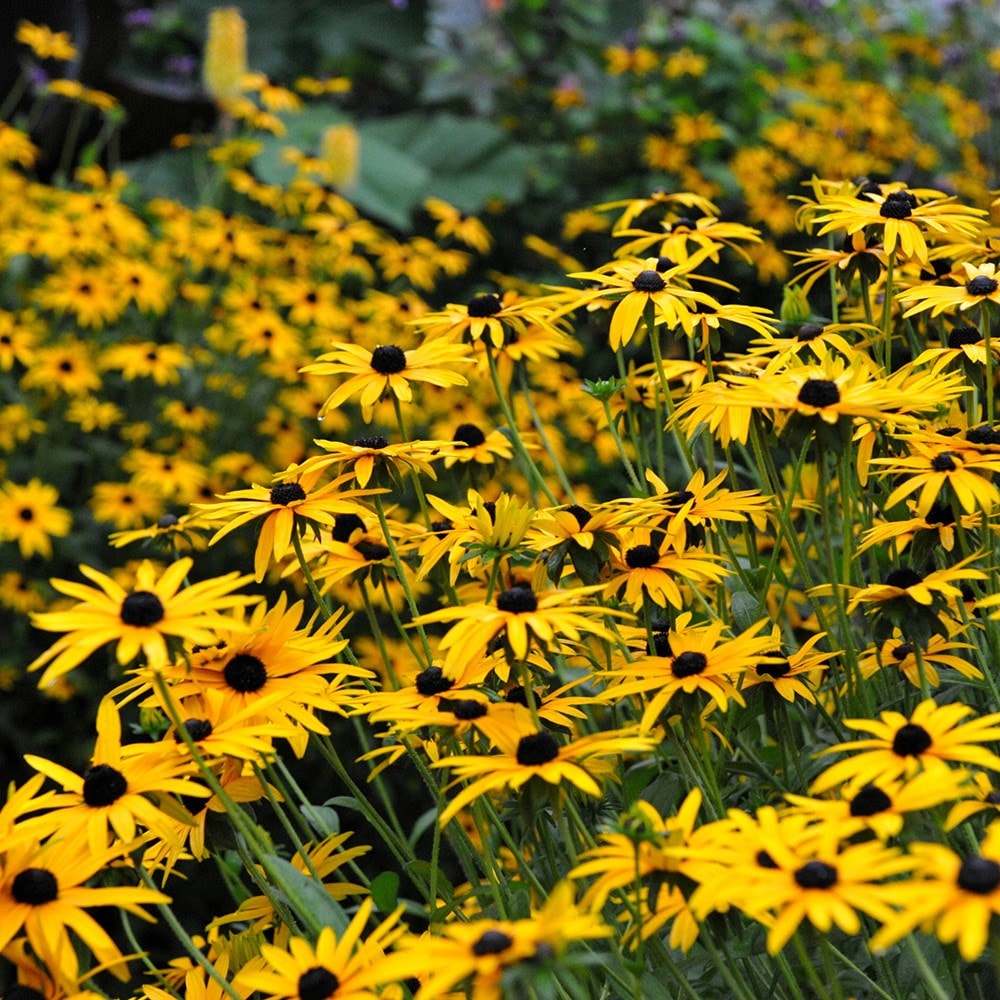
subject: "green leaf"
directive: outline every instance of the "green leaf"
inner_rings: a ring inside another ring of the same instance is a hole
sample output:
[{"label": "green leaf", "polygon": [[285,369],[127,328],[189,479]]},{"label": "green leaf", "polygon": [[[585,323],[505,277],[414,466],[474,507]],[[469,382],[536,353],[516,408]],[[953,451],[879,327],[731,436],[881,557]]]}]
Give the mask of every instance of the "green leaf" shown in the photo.
[{"label": "green leaf", "polygon": [[754,625],[760,612],[761,603],[760,598],[744,589],[733,591],[730,597],[730,608],[733,619],[734,628],[740,631],[744,631]]},{"label": "green leaf", "polygon": [[277,855],[269,854],[261,859],[269,879],[273,881],[275,888],[285,899],[306,926],[317,922],[321,925],[331,927],[339,938],[348,927],[349,919],[345,910],[326,890],[323,885],[297,869],[293,864]]},{"label": "green leaf", "polygon": [[386,871],[375,877],[370,886],[370,893],[376,907],[380,912],[389,913],[395,909],[398,903],[398,891],[401,879],[396,871]]}]

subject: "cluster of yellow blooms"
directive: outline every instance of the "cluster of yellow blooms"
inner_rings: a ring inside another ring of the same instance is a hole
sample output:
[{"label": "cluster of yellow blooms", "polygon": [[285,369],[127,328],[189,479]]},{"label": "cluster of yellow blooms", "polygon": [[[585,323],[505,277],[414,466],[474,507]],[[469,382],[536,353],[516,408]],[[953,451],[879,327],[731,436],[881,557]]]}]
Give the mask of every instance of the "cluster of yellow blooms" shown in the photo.
[{"label": "cluster of yellow blooms", "polygon": [[[697,996],[843,996],[836,977],[850,975],[859,995],[907,997],[997,947],[1000,916],[1000,725],[998,575],[1000,432],[995,406],[1000,244],[988,212],[931,189],[816,177],[786,211],[818,247],[800,253],[781,314],[742,302],[726,268],[762,245],[757,228],[725,218],[703,191],[664,191],[596,206],[619,247],[612,259],[540,285],[501,276],[457,303],[434,302],[434,291],[491,248],[489,229],[438,200],[426,206],[437,237],[396,238],[359,214],[304,153],[288,187],[261,185],[251,171],[253,136],[235,138],[210,151],[216,174],[270,220],[132,196],[126,176],[86,167],[64,188],[30,179],[31,142],[5,125],[0,132],[0,441],[7,475],[0,489],[0,536],[21,559],[0,581],[0,603],[53,640],[27,666],[47,692],[67,694],[111,663],[112,689],[101,693],[93,752],[81,773],[34,753],[0,809],[0,951],[23,999],[90,1000],[112,976],[136,998],[338,1000],[650,995],[651,981]],[[171,907],[170,888],[216,859],[233,905],[194,936]],[[185,955],[137,985],[131,916],[157,918],[184,944]],[[112,550],[43,585],[33,567],[83,545],[86,518],[111,528]],[[614,377],[581,383],[576,364],[593,327]],[[389,860],[370,868],[371,849],[339,828],[344,812],[358,813]],[[917,988],[888,959],[905,939],[915,956]],[[712,134],[707,119],[672,123],[697,142]],[[142,543],[157,554],[114,566],[116,552]],[[406,801],[386,783],[405,767],[415,783]],[[88,911],[117,907],[121,932]],[[687,55],[667,75],[700,69]]]}]

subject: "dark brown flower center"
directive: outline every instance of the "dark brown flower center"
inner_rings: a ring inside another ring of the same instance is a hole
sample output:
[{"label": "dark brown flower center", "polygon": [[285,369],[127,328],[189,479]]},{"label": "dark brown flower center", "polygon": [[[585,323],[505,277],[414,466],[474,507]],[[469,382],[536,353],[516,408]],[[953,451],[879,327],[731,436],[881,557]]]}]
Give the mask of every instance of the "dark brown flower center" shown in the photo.
[{"label": "dark brown flower center", "polygon": [[366,561],[375,562],[383,560],[390,555],[390,549],[383,544],[365,539],[362,539],[354,544],[355,550],[361,554]]},{"label": "dark brown flower center", "polygon": [[358,515],[351,513],[340,514],[335,517],[334,526],[331,532],[332,539],[338,542],[347,543],[355,530],[364,529],[364,523]]},{"label": "dark brown flower center", "polygon": [[371,358],[371,367],[380,374],[387,375],[393,374],[403,371],[407,365],[405,353],[398,347],[394,345],[383,345],[375,348]]},{"label": "dark brown flower center", "polygon": [[285,506],[293,502],[305,500],[307,495],[299,483],[293,482],[279,484],[272,488],[269,495],[269,499],[272,504]]},{"label": "dark brown flower center", "polygon": [[850,815],[857,817],[867,817],[885,811],[891,807],[892,801],[884,791],[870,784],[863,787],[850,802]]},{"label": "dark brown flower center", "polygon": [[463,423],[456,428],[453,437],[453,441],[468,447],[476,447],[481,445],[485,442],[486,438],[484,434],[476,425],[469,423]]},{"label": "dark brown flower center", "polygon": [[490,293],[476,296],[469,301],[467,308],[468,315],[472,318],[486,318],[495,315],[501,311],[502,305],[500,298],[495,294]]},{"label": "dark brown flower center", "polygon": [[567,512],[573,515],[581,531],[589,521],[591,516],[589,511],[583,506],[574,504],[567,507]]},{"label": "dark brown flower center", "polygon": [[538,606],[537,597],[529,586],[519,585],[503,591],[496,600],[496,605],[499,610],[511,613],[520,614],[531,613],[537,610]]},{"label": "dark brown flower center", "polygon": [[946,451],[940,453],[933,458],[931,462],[932,469],[937,472],[946,472],[955,471],[957,467],[954,460],[954,453]]},{"label": "dark brown flower center", "polygon": [[970,280],[966,285],[966,290],[970,295],[977,296],[989,296],[996,292],[999,286],[997,280],[985,275],[977,275]]},{"label": "dark brown flower center", "polygon": [[633,287],[636,291],[653,294],[662,291],[666,288],[666,283],[662,276],[655,270],[647,269],[640,272],[633,281]]},{"label": "dark brown flower center", "polygon": [[[205,739],[213,733],[213,727],[211,722],[205,719],[199,719],[192,718],[183,720],[182,724],[192,741],[197,743]],[[178,729],[174,734],[174,740],[179,743],[184,741]]]},{"label": "dark brown flower center", "polygon": [[838,387],[834,381],[818,379],[808,379],[801,387],[797,396],[798,401],[806,405],[818,408],[822,408],[839,403],[841,398]]},{"label": "dark brown flower center", "polygon": [[654,546],[646,544],[641,544],[627,550],[625,554],[625,561],[628,566],[633,569],[638,568],[648,568],[654,566],[659,559],[660,555],[658,550]]},{"label": "dark brown flower center", "polygon": [[908,567],[901,567],[890,572],[887,576],[885,581],[885,585],[905,590],[910,587],[917,585],[923,581],[923,575]]},{"label": "dark brown flower center", "polygon": [[459,721],[470,721],[485,716],[487,712],[487,706],[481,702],[471,699],[441,699],[439,706],[440,710],[451,712]]},{"label": "dark brown flower center", "polygon": [[995,891],[1000,885],[1000,866],[998,862],[982,857],[975,856],[967,858],[962,862],[957,879],[958,886],[964,890],[979,895],[988,895]]},{"label": "dark brown flower center", "polygon": [[757,664],[756,668],[758,675],[763,675],[778,679],[787,675],[793,669],[787,658],[783,658],[775,662],[766,662]]},{"label": "dark brown flower center", "polygon": [[894,191],[889,194],[880,208],[879,214],[884,218],[893,219],[905,219],[909,217],[916,206],[916,199],[907,191]]},{"label": "dark brown flower center", "polygon": [[918,724],[908,723],[898,729],[893,739],[892,749],[895,754],[902,757],[909,756],[918,757],[932,746],[933,741],[926,729]]},{"label": "dark brown flower center", "polygon": [[802,889],[827,889],[836,884],[838,876],[836,868],[822,861],[814,860],[805,864],[795,871],[794,876],[796,882]]},{"label": "dark brown flower center", "polygon": [[979,343],[982,339],[982,336],[977,328],[972,326],[960,326],[953,329],[949,335],[948,342],[948,348],[957,349],[964,345],[970,345]]},{"label": "dark brown flower center", "polygon": [[98,764],[84,772],[82,793],[85,804],[92,807],[104,807],[112,804],[123,796],[128,791],[128,783],[122,772],[107,764]]},{"label": "dark brown flower center", "polygon": [[708,665],[707,657],[703,653],[696,651],[685,651],[674,658],[671,669],[675,678],[681,679],[702,673]]},{"label": "dark brown flower center", "polygon": [[159,597],[154,593],[147,591],[136,591],[126,596],[123,601],[120,612],[120,618],[124,624],[135,627],[149,627],[162,620],[165,614],[165,609]]},{"label": "dark brown flower center", "polygon": [[382,435],[374,435],[376,436],[363,437],[359,438],[354,441],[354,446],[361,448],[373,450],[380,450],[388,447],[388,438]]},{"label": "dark brown flower center", "polygon": [[420,672],[417,676],[415,682],[417,690],[422,696],[429,697],[450,690],[454,683],[451,679],[444,677],[442,669],[437,666],[431,666]]},{"label": "dark brown flower center", "polygon": [[242,693],[252,693],[261,689],[267,681],[267,672],[264,663],[257,657],[250,654],[242,653],[232,657],[223,669],[223,676],[229,687]]},{"label": "dark brown flower center", "polygon": [[306,971],[299,977],[297,985],[297,995],[300,1000],[328,1000],[337,990],[340,984],[338,977],[327,969],[319,965]]},{"label": "dark brown flower center", "polygon": [[517,763],[523,766],[539,766],[553,760],[558,756],[559,748],[557,741],[549,732],[539,732],[522,737],[517,746],[516,757]]},{"label": "dark brown flower center", "polygon": [[46,868],[26,868],[17,874],[12,881],[11,894],[16,903],[38,906],[57,900],[59,893],[58,882],[54,874]]},{"label": "dark brown flower center", "polygon": [[514,939],[502,931],[494,929],[484,932],[476,941],[472,947],[473,954],[478,957],[500,953],[511,947]]}]

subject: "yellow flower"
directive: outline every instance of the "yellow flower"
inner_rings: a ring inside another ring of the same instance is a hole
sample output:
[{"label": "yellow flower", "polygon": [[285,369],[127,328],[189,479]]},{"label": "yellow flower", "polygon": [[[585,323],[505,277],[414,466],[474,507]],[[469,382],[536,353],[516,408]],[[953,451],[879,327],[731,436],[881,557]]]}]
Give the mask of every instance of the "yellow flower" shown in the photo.
[{"label": "yellow flower", "polygon": [[69,61],[76,57],[77,51],[67,32],[56,32],[44,25],[37,25],[25,20],[21,20],[18,25],[16,36],[17,41],[31,48],[35,55],[40,59],[52,59],[62,61]]},{"label": "yellow flower", "polygon": [[52,558],[51,537],[64,537],[69,534],[72,518],[71,512],[57,505],[58,495],[57,489],[34,477],[24,486],[7,482],[0,490],[0,540],[17,542],[22,558],[27,559],[36,554],[46,559]]},{"label": "yellow flower", "polygon": [[246,24],[237,7],[216,8],[209,13],[207,40],[203,60],[203,81],[208,92],[218,103],[234,102],[243,93],[243,82],[247,73]]},{"label": "yellow flower", "polygon": [[994,713],[964,722],[960,721],[974,712],[970,707],[957,703],[938,707],[931,698],[919,703],[909,718],[895,711],[881,712],[879,720],[847,719],[843,724],[848,728],[873,734],[871,738],[838,744],[821,752],[817,756],[844,751],[856,751],[855,755],[840,761],[825,770],[810,788],[811,794],[818,794],[847,781],[862,783],[913,775],[919,770],[934,770],[946,774],[949,762],[964,763],[991,770],[1000,770],[1000,757],[978,744],[994,742],[1000,738],[1000,713]]},{"label": "yellow flower", "polygon": [[231,593],[251,578],[234,572],[182,587],[194,561],[188,558],[177,560],[157,578],[157,570],[150,561],[143,561],[137,570],[135,587],[130,593],[109,576],[82,564],[79,571],[98,586],[57,579],[50,582],[54,589],[80,602],[67,610],[32,615],[32,623],[37,629],[66,633],[28,666],[29,672],[46,667],[38,685],[44,688],[85,660],[93,652],[111,642],[116,642],[116,659],[122,665],[128,664],[142,652],[150,666],[165,666],[171,657],[169,642],[182,638],[194,644],[214,644],[216,629],[230,627],[233,620],[222,612],[252,603],[256,599]]}]

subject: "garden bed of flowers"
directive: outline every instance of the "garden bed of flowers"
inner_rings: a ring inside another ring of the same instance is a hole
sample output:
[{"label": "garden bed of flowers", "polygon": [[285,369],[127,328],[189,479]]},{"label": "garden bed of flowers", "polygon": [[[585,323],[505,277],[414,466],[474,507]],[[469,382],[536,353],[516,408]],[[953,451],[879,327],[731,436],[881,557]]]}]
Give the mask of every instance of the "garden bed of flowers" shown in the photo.
[{"label": "garden bed of flowers", "polygon": [[[213,15],[204,79],[221,112],[215,133],[180,137],[171,162],[186,196],[167,197],[114,163],[115,99],[52,79],[0,127],[0,542],[6,789],[0,812],[0,980],[7,1000],[498,998],[986,1000],[998,994],[1000,961],[1000,419],[996,416],[1000,239],[981,108],[957,88],[935,90],[951,140],[938,151],[901,112],[892,90],[802,44],[803,62],[752,76],[788,112],[751,143],[737,123],[677,110],[668,134],[650,124],[641,157],[663,184],[608,183],[604,197],[564,206],[555,227],[509,231],[531,207],[530,179],[504,201],[485,181],[454,204],[430,180],[408,230],[370,148],[392,144],[346,116],[348,77],[303,77],[287,88],[243,66],[244,21],[229,9]],[[710,75],[706,35],[658,36],[650,19],[650,39],[602,49],[602,84],[635,115]],[[34,111],[57,99],[108,124],[43,182],[30,132]],[[17,37],[39,60],[71,60],[72,39],[26,22]],[[548,94],[557,111],[586,112],[585,74]],[[902,35],[897,50],[932,59],[916,35]]]}]

